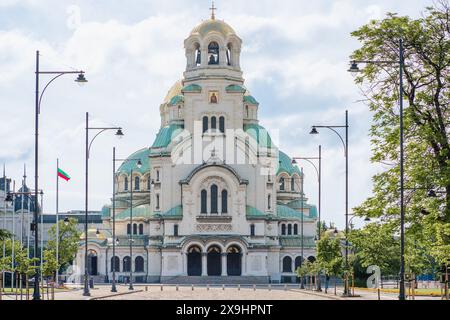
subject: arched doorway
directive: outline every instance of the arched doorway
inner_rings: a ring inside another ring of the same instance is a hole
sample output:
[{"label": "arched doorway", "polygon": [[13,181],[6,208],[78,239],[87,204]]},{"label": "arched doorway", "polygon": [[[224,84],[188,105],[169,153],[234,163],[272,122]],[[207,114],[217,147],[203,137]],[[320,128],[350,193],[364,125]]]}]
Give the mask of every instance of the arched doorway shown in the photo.
[{"label": "arched doorway", "polygon": [[287,256],[283,258],[282,263],[283,267],[282,268],[282,272],[291,273],[292,271],[292,258],[289,256]]},{"label": "arched doorway", "polygon": [[91,275],[97,275],[98,273],[98,268],[97,266],[98,260],[96,251],[93,250],[89,250],[88,253],[88,266],[87,264],[88,270],[88,274]]},{"label": "arched doorway", "polygon": [[230,276],[241,276],[242,268],[241,269],[242,263],[241,264],[242,256],[240,248],[236,246],[232,246],[228,248],[227,253],[227,274]]},{"label": "arched doorway", "polygon": [[221,264],[221,250],[219,247],[215,246],[211,246],[208,250],[207,255],[207,270],[208,276],[220,276],[222,271]]},{"label": "arched doorway", "polygon": [[193,246],[188,249],[187,259],[188,271],[188,276],[201,276],[202,272],[202,256],[201,249],[197,246]]}]

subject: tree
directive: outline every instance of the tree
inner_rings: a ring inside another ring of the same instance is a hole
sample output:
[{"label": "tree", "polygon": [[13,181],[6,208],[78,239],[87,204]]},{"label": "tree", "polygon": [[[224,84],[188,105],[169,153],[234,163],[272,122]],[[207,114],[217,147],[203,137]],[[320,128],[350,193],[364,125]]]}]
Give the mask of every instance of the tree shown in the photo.
[{"label": "tree", "polygon": [[318,267],[322,270],[324,270],[327,276],[332,276],[339,277],[343,275],[344,260],[342,254],[342,249],[340,239],[336,237],[332,237],[328,234],[324,234],[322,238],[317,242],[317,261]]},{"label": "tree", "polygon": [[19,276],[19,280],[17,284],[20,286],[20,294],[22,299],[23,276],[25,276],[25,280],[27,296],[28,297],[29,290],[28,281],[29,277],[35,274],[38,267],[34,265],[34,264],[39,262],[39,258],[29,258],[27,250],[22,247],[20,247],[18,251],[15,252],[15,259],[16,265],[15,270]]},{"label": "tree", "polygon": [[[450,255],[450,137],[449,133],[450,105],[450,22],[449,5],[447,1],[442,0],[432,7],[427,7],[423,18],[413,19],[389,13],[385,19],[373,21],[351,33],[362,43],[362,47],[354,52],[350,58],[358,60],[399,61],[399,38],[403,39],[405,51],[404,56],[404,83],[403,88],[408,107],[404,109],[405,159],[404,167],[406,186],[405,219],[407,227],[405,233],[406,239],[415,239],[416,241],[406,241],[406,259],[415,264],[414,254],[416,248],[424,248],[439,262],[444,262]],[[373,152],[372,161],[384,165],[387,169],[373,177],[373,195],[354,210],[357,215],[381,218],[393,228],[393,234],[398,234],[400,225],[399,220],[399,161],[399,115],[398,111],[399,75],[398,64],[367,64],[363,71],[355,80],[361,89],[373,114],[373,123],[370,133],[372,138]],[[438,191],[437,197],[431,198],[427,197],[427,192],[431,189]],[[428,216],[422,216],[421,212],[430,212]]]},{"label": "tree", "polygon": [[9,238],[11,237],[11,233],[9,231],[2,229],[0,229],[0,242],[4,241]]},{"label": "tree", "polygon": [[55,251],[51,250],[45,249],[43,253],[43,257],[44,261],[42,268],[42,275],[46,277],[54,277],[57,270],[59,266],[56,260],[56,255]]},{"label": "tree", "polygon": [[[58,268],[65,268],[72,262],[75,257],[78,250],[80,235],[80,233],[77,229],[77,219],[70,218],[67,224],[63,221],[59,221],[59,243],[58,245],[59,249],[58,254],[59,258],[57,264],[58,262]],[[49,240],[47,244],[47,251],[55,253],[55,260],[56,258],[56,227],[55,225],[50,228],[49,233]]]}]

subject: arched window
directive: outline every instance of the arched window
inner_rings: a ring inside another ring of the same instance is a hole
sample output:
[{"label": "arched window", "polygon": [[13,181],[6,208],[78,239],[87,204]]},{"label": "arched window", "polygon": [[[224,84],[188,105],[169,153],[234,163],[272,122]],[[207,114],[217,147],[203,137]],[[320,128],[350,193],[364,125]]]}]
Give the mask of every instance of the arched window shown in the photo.
[{"label": "arched window", "polygon": [[212,117],[211,118],[211,129],[217,129],[217,124],[216,117],[214,116]]},{"label": "arched window", "polygon": [[120,272],[120,259],[116,256],[111,258],[111,271]]},{"label": "arched window", "polygon": [[211,42],[208,46],[208,64],[211,65],[215,65],[219,64],[219,46],[217,42]]},{"label": "arched window", "polygon": [[208,118],[209,117],[205,116],[203,118],[203,133],[207,132],[208,130]]},{"label": "arched window", "polygon": [[156,210],[159,210],[160,208],[160,198],[159,194],[156,194]]},{"label": "arched window", "polygon": [[128,191],[128,177],[125,176],[124,181],[124,191]]},{"label": "arched window", "polygon": [[292,235],[292,225],[290,224],[288,224],[288,235]]},{"label": "arched window", "polygon": [[133,234],[136,235],[137,233],[137,224],[135,224],[137,223],[133,224]]},{"label": "arched window", "polygon": [[287,256],[283,258],[283,265],[282,272],[292,272],[292,258],[288,256]]},{"label": "arched window", "polygon": [[293,234],[296,235],[298,235],[298,225],[296,224],[294,224],[293,230]]},{"label": "arched window", "polygon": [[151,180],[149,175],[147,178],[147,190],[151,190]]},{"label": "arched window", "polygon": [[267,199],[268,201],[268,206],[267,204],[268,210],[271,210],[271,195],[269,194]]},{"label": "arched window", "polygon": [[182,118],[182,110],[181,106],[178,106],[178,118]]},{"label": "arched window", "polygon": [[144,231],[144,225],[143,224],[139,224],[139,234],[142,235],[143,235]]},{"label": "arched window", "polygon": [[232,45],[230,42],[227,47],[227,52],[226,50],[227,58],[227,65],[230,66],[231,66],[231,53]]},{"label": "arched window", "polygon": [[201,214],[206,214],[207,212],[207,192],[206,190],[202,190],[201,193]]},{"label": "arched window", "polygon": [[302,263],[303,260],[301,256],[297,256],[295,259],[294,264],[295,264],[295,268],[297,271],[297,268],[301,267]]},{"label": "arched window", "polygon": [[280,190],[283,191],[285,190],[285,181],[284,177],[281,177],[279,181],[280,185]]},{"label": "arched window", "polygon": [[156,170],[156,181],[158,181],[159,183],[160,179],[160,171],[158,170]]},{"label": "arched window", "polygon": [[226,132],[225,131],[225,119],[222,115],[220,118],[219,116],[219,131],[222,133]]},{"label": "arched window", "polygon": [[135,259],[135,272],[144,272],[144,261],[143,257],[139,256],[138,255]]},{"label": "arched window", "polygon": [[140,190],[140,179],[139,177],[135,177],[134,186],[135,190],[138,191]]},{"label": "arched window", "polygon": [[286,226],[287,225],[283,224],[281,226],[281,233],[282,235],[286,235]]},{"label": "arched window", "polygon": [[174,236],[178,236],[179,234],[179,227],[176,223],[174,226]]},{"label": "arched window", "polygon": [[195,64],[196,66],[200,66],[201,64],[201,54],[200,45],[197,43],[195,46]]},{"label": "arched window", "polygon": [[213,184],[211,187],[211,214],[218,214],[218,189],[217,185]]},{"label": "arched window", "polygon": [[131,225],[129,222],[127,225],[127,233],[128,235],[131,234]]},{"label": "arched window", "polygon": [[224,214],[228,213],[228,208],[227,203],[228,205],[228,194],[227,190],[222,190],[221,195],[222,213]]},{"label": "arched window", "polygon": [[295,179],[296,178],[292,177],[291,182],[291,191],[295,191]]},{"label": "arched window", "polygon": [[129,256],[127,256],[123,258],[123,265],[122,272],[130,272],[131,268],[131,260]]},{"label": "arched window", "polygon": [[255,226],[256,225],[252,224],[250,226],[250,236],[255,236]]},{"label": "arched window", "polygon": [[249,109],[248,105],[245,106],[246,114],[246,118],[249,118]]}]

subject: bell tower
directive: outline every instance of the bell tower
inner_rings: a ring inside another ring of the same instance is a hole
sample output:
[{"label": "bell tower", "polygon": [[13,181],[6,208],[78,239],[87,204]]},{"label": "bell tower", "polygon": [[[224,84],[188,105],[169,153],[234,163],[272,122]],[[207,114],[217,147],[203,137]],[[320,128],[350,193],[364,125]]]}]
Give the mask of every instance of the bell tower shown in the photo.
[{"label": "bell tower", "polygon": [[240,66],[240,57],[242,42],[232,27],[222,20],[216,19],[216,8],[213,1],[211,9],[211,15],[209,19],[205,20],[193,29],[188,37],[184,42],[186,57],[187,61],[185,74],[185,81],[204,79],[210,76],[215,77],[226,77],[234,81],[242,82],[242,74]]}]

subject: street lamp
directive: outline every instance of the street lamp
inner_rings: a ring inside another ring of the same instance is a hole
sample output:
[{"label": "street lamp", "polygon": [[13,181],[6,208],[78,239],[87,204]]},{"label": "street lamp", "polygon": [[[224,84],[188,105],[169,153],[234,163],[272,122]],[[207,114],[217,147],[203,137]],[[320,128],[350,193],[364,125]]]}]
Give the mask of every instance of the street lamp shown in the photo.
[{"label": "street lamp", "polygon": [[[321,158],[322,160],[321,153],[321,145],[319,145],[319,153],[318,157],[294,157],[291,164],[296,165],[297,163],[296,159],[297,160],[304,160],[310,163],[314,168],[316,172],[318,180],[318,218],[319,222],[318,231],[318,239],[316,240],[320,240],[321,228]],[[319,274],[317,291],[321,291],[320,275]],[[319,163],[318,168],[312,160],[319,160],[318,163]],[[302,201],[303,199],[303,194],[302,195]],[[303,188],[302,187],[302,191],[303,193]],[[303,184],[303,179],[302,182]]]},{"label": "street lamp", "polygon": [[[122,127],[89,127],[89,114],[90,113],[86,112],[86,123],[85,130],[86,134],[85,155],[85,237],[85,241],[84,274],[84,287],[83,296],[90,296],[88,281],[88,168],[89,168],[88,164],[91,146],[95,139],[102,133],[109,130],[117,130],[115,135],[120,138],[123,136]],[[98,131],[96,135],[89,142],[89,130],[93,130]]]},{"label": "street lamp", "polygon": [[[319,134],[317,128],[325,128],[330,130],[334,132],[338,136],[342,143],[344,148],[345,162],[346,160],[345,169],[345,209],[346,225],[345,227],[346,237],[345,264],[348,269],[348,240],[347,236],[348,230],[348,131],[349,127],[348,120],[348,112],[346,109],[345,114],[345,125],[341,125],[323,126],[316,125],[312,126],[311,134],[316,135],[314,134]],[[345,141],[336,129],[345,127]],[[349,295],[348,288],[346,284],[344,290],[344,295]]]},{"label": "street lamp", "polygon": [[[116,159],[116,149],[117,148],[113,147],[113,200],[112,198],[113,212],[112,214],[113,218],[113,243],[112,241],[113,249],[113,259],[115,262],[115,248],[116,244],[119,244],[118,237],[116,240],[115,227],[115,196],[116,174],[115,163],[119,161],[123,162],[136,161],[136,166],[139,170],[142,166],[142,162],[141,159]],[[130,281],[129,290],[134,290],[133,286],[132,275],[132,249],[133,241],[132,237],[133,229],[132,219],[133,201],[133,167],[131,170],[131,179],[130,203],[130,237],[129,241],[130,249]],[[116,270],[114,261],[114,267],[112,267],[113,276],[112,279],[112,285],[111,292],[117,292],[116,283],[116,276],[115,274]]]},{"label": "street lamp", "polygon": [[404,255],[405,249],[405,222],[404,199],[404,143],[403,98],[403,80],[404,58],[404,54],[403,39],[399,39],[399,59],[397,60],[388,61],[360,60],[355,60],[351,61],[351,65],[348,71],[354,73],[359,72],[358,63],[373,64],[399,64],[399,95],[400,137],[400,214],[400,236],[401,240],[400,249],[401,252],[400,257],[400,277],[399,300],[406,300],[405,291],[405,259]]},{"label": "street lamp", "polygon": [[[51,83],[55,80],[63,75],[68,74],[78,74],[78,78],[74,81],[85,84],[87,81],[84,76],[84,71],[40,71],[39,64],[39,51],[36,51],[36,55],[35,88],[36,86],[35,95],[35,187],[34,185],[35,193],[35,198],[37,202],[38,196],[38,190],[39,164],[38,160],[39,148],[39,120],[40,108],[43,95],[46,90]],[[36,272],[34,278],[34,283],[33,300],[40,300],[39,274],[39,270],[36,268]],[[49,80],[40,94],[39,87],[39,78],[41,74],[55,75],[50,81]],[[36,256],[38,248],[38,232],[35,232],[34,256]],[[34,224],[37,224],[38,216],[38,207],[36,204],[33,217],[34,220]],[[36,267],[36,261],[33,265]]]}]

